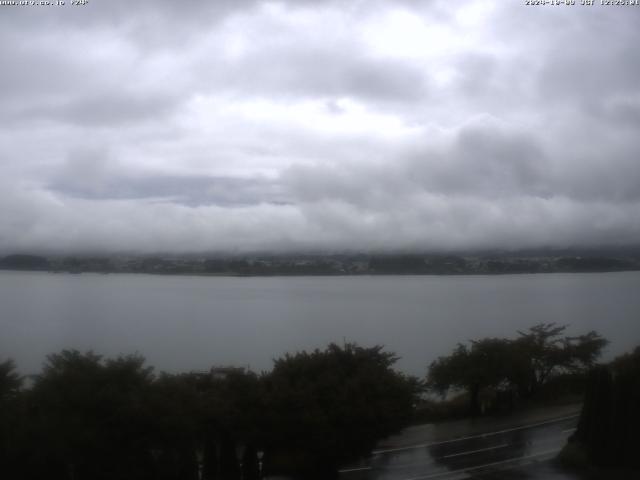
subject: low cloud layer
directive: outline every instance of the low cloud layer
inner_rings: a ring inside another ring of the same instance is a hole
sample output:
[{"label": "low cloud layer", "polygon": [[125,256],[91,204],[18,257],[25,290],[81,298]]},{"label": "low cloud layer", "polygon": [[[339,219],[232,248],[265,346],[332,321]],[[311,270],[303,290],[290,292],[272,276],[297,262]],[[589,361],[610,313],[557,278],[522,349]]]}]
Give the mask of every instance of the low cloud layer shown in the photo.
[{"label": "low cloud layer", "polygon": [[640,8],[568,7],[531,8],[516,2],[497,6],[482,2],[429,2],[247,1],[195,3],[97,0],[84,7],[0,6],[0,116],[4,127],[0,132],[0,251],[39,250],[172,251],[338,249],[461,249],[636,245],[640,243],[640,87],[640,59],[633,49],[640,39]]}]

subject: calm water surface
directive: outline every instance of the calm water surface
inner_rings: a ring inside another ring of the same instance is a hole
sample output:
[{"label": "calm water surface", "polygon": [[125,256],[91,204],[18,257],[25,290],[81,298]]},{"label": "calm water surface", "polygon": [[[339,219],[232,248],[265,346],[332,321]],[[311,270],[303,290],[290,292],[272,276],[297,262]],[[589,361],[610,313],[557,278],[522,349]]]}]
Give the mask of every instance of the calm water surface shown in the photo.
[{"label": "calm water surface", "polygon": [[141,352],[155,368],[171,371],[205,369],[212,365],[247,365],[258,371],[271,368],[272,359],[286,352],[325,346],[328,342],[354,341],[366,346],[382,344],[402,357],[397,366],[408,373],[423,375],[429,362],[452,349],[457,342],[487,336],[509,336],[538,322],[556,322],[570,325],[569,333],[576,334],[595,329],[611,341],[606,357],[610,358],[640,343],[640,272],[593,274],[556,274],[483,276],[274,277],[259,278],[81,274],[76,275],[23,272],[0,272],[0,358],[13,357],[23,373],[37,372],[46,355],[64,348],[90,349],[106,355]]}]

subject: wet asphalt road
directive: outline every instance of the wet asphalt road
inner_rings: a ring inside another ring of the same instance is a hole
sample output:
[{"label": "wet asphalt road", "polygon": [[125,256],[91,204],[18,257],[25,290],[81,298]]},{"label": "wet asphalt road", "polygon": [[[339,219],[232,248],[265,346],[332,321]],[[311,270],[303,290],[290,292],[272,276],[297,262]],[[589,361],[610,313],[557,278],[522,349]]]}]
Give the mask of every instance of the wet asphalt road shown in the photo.
[{"label": "wet asphalt road", "polygon": [[[578,413],[568,412],[564,416],[511,426],[485,424],[482,430],[458,428],[454,437],[433,439],[433,432],[424,431],[425,442],[419,442],[421,432],[417,431],[383,445],[368,458],[357,464],[347,466],[340,471],[340,480],[418,480],[439,479],[444,480],[478,478],[504,479],[521,478],[569,479],[577,477],[556,470],[549,460],[556,456],[574,430],[578,420]],[[409,435],[411,442],[406,442]]]}]

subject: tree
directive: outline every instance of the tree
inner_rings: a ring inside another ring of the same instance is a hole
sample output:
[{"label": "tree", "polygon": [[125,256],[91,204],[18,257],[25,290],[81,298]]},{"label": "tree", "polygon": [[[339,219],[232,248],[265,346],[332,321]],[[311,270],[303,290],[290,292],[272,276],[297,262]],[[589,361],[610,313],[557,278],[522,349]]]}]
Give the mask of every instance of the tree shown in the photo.
[{"label": "tree", "polygon": [[518,332],[520,337],[513,342],[515,356],[512,357],[512,372],[509,379],[518,387],[519,394],[525,398],[532,398],[537,392],[553,375],[561,373],[585,373],[595,362],[608,342],[594,331],[576,337],[562,336],[566,329],[566,325],[559,326],[554,323],[541,323],[532,327],[526,332]]},{"label": "tree", "polygon": [[19,395],[23,380],[15,370],[15,363],[10,359],[0,363],[0,468],[2,468],[0,475],[5,475],[17,465],[17,450],[16,445],[21,441],[20,422],[21,418],[20,400]]},{"label": "tree", "polygon": [[628,353],[617,358],[608,366],[597,366],[589,372],[586,394],[577,430],[570,439],[570,448],[577,448],[585,454],[589,462],[595,465],[604,467],[631,468],[637,471],[640,466],[638,454],[640,450],[640,438],[638,434],[640,427],[640,413],[638,409],[640,402],[640,345],[632,353]]},{"label": "tree", "polygon": [[13,396],[18,393],[23,381],[22,377],[15,371],[15,363],[11,358],[3,362],[0,362],[0,400]]},{"label": "tree", "polygon": [[337,465],[369,452],[378,440],[402,428],[411,417],[419,386],[417,380],[406,377],[391,368],[398,358],[392,353],[384,352],[382,347],[364,348],[354,344],[338,345],[330,344],[326,349],[287,355],[275,361],[273,371],[265,377],[268,408],[266,412],[269,439],[268,452],[272,460],[272,466],[285,470],[303,472],[307,476],[327,477],[335,474]]},{"label": "tree", "polygon": [[247,446],[247,458],[252,458],[254,465],[248,460],[244,462],[243,477],[248,480],[252,478],[252,469],[257,471],[256,448],[263,445],[264,430],[261,421],[265,414],[265,402],[260,378],[252,372],[240,368],[214,369],[210,372],[202,373],[168,374],[164,373],[154,382],[149,407],[154,418],[154,439],[153,446],[162,479],[194,478],[196,470],[196,453],[201,453],[201,458],[204,478],[217,478],[221,475],[225,478],[235,478],[239,476],[239,468],[236,456],[236,446]]},{"label": "tree", "polygon": [[491,387],[498,388],[507,378],[509,365],[506,361],[510,354],[511,345],[508,340],[496,338],[489,338],[471,342],[471,348],[459,343],[451,355],[440,357],[430,364],[427,384],[432,389],[444,395],[451,387],[466,390],[469,396],[469,412],[473,415],[479,414],[481,410],[480,403],[480,393],[483,388]]},{"label": "tree", "polygon": [[480,412],[479,396],[482,389],[491,388],[495,390],[516,388],[521,398],[531,398],[554,376],[565,373],[584,374],[595,362],[608,342],[594,331],[576,337],[562,336],[567,326],[557,326],[553,323],[542,323],[532,327],[526,332],[518,332],[520,336],[516,339],[489,338],[472,341],[470,347],[459,343],[451,355],[440,357],[430,364],[427,384],[432,390],[443,394],[451,388],[465,389],[469,396],[469,410],[472,415]]},{"label": "tree", "polygon": [[153,378],[151,368],[144,366],[144,359],[136,355],[107,360],[91,352],[82,353],[75,350],[65,350],[60,353],[48,356],[41,375],[37,376],[29,398],[31,413],[32,436],[31,443],[40,446],[32,454],[29,464],[33,478],[98,479],[116,478],[123,479],[144,479],[149,469],[149,419],[146,399],[149,386]]}]

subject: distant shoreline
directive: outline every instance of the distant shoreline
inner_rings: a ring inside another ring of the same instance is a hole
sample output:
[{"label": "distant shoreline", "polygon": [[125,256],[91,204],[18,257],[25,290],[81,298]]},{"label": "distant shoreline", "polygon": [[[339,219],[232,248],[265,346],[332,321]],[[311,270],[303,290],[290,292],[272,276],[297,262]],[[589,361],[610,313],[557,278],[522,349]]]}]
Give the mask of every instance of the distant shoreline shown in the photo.
[{"label": "distant shoreline", "polygon": [[588,273],[630,271],[640,271],[640,253],[629,255],[575,255],[523,255],[507,254],[479,255],[389,254],[279,254],[212,256],[170,256],[47,256],[23,254],[15,254],[0,258],[0,269],[23,271],[45,271],[53,273],[143,273],[147,274],[246,277],[338,276],[387,275],[493,275],[549,273]]},{"label": "distant shoreline", "polygon": [[55,275],[79,275],[83,274],[104,275],[148,275],[170,277],[206,277],[229,278],[262,278],[312,277],[408,277],[412,276],[427,277],[454,277],[471,276],[475,277],[486,276],[531,275],[558,274],[587,274],[610,273],[639,272],[640,268],[630,269],[579,271],[557,271],[487,272],[434,273],[377,273],[373,272],[357,273],[289,273],[285,274],[279,273],[248,274],[238,273],[220,273],[186,272],[175,273],[169,272],[123,271],[113,271],[105,272],[88,270],[75,272],[69,271],[40,270],[36,269],[18,269],[0,268],[0,272],[45,273]]}]

